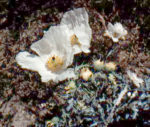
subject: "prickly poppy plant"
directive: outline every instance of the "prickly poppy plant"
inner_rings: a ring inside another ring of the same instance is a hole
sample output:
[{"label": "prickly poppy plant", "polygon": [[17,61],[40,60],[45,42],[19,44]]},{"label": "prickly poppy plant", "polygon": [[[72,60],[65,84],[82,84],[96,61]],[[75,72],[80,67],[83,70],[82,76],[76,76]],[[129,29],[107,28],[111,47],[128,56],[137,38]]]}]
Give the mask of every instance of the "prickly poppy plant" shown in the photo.
[{"label": "prickly poppy plant", "polygon": [[150,74],[150,59],[148,43],[149,28],[148,23],[149,19],[147,10],[149,5],[147,1],[131,1],[93,0],[57,1],[53,2],[48,0],[29,1],[6,1],[0,2],[1,11],[0,22],[0,102],[0,126],[26,127],[31,126],[42,127],[46,126],[57,127],[99,127],[128,126],[132,125],[133,127],[140,126],[149,126],[149,114],[150,82],[149,78]]}]

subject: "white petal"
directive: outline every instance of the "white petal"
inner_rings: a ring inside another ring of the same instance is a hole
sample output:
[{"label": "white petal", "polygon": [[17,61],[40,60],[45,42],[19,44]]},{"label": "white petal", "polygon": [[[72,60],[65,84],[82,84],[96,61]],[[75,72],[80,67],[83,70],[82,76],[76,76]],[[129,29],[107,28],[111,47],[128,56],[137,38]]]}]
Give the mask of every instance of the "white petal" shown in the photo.
[{"label": "white petal", "polygon": [[90,49],[87,47],[82,47],[82,51],[85,53],[90,53]]},{"label": "white petal", "polygon": [[57,50],[60,50],[61,48],[61,51],[66,49],[63,47],[69,47],[70,45],[69,46],[69,41],[68,37],[65,32],[64,32],[67,27],[66,25],[59,25],[57,26],[53,26],[49,28],[51,29],[48,30],[44,36],[46,39],[47,37],[47,41],[48,39],[50,44],[51,43],[53,46],[54,44],[54,48]]},{"label": "white petal", "polygon": [[42,39],[38,41],[33,43],[30,48],[38,54],[39,56],[49,54],[50,53],[52,49],[52,44],[51,46],[49,42],[44,36]]},{"label": "white petal", "polygon": [[69,38],[67,34],[66,29],[69,27],[66,25],[57,25],[59,26],[54,26],[50,27],[48,31],[46,32],[45,32],[44,36],[40,41],[36,42],[35,43],[31,45],[31,49],[35,51],[42,57],[46,55],[55,55],[53,54],[59,55],[59,56],[64,58],[65,60],[65,67],[66,67],[72,64],[73,60],[73,53],[70,42]]},{"label": "white petal", "polygon": [[70,24],[73,26],[71,27],[73,27],[77,25],[84,24],[88,25],[88,15],[85,9],[86,8],[77,8],[79,9],[75,9],[67,12],[63,15],[62,21],[61,19],[61,24],[67,24],[65,25]]},{"label": "white petal", "polygon": [[113,42],[118,42],[119,41],[118,38],[114,38],[112,35],[112,38]]},{"label": "white petal", "polygon": [[62,56],[65,60],[65,65],[66,67],[72,64],[73,60],[73,52],[70,42],[69,38],[70,39],[66,33],[67,26],[65,25],[58,25],[60,26],[55,26],[51,27],[49,31],[47,32],[45,36],[48,36],[46,37],[50,40],[53,40],[54,44],[53,45],[55,46],[53,50],[57,51],[58,53],[59,51],[60,56]]},{"label": "white petal", "polygon": [[46,68],[45,63],[43,63],[43,62],[39,56],[33,55],[28,52],[24,51],[25,52],[21,52],[17,54],[16,59],[17,62],[22,68],[27,69],[34,71],[36,71],[40,74],[42,82],[48,82],[50,80],[54,80],[56,77],[56,75],[51,72],[51,71]]},{"label": "white petal", "polygon": [[40,57],[37,56],[29,53],[30,52],[23,51],[25,52],[19,52],[16,56],[16,60],[19,65],[23,68],[35,71],[39,71],[37,70],[40,69],[43,63],[41,62]]},{"label": "white petal", "polygon": [[92,36],[91,28],[87,26],[86,27],[83,23],[81,26],[75,26],[74,31],[75,35],[78,37],[79,41],[81,44],[81,50],[84,46],[84,49],[86,46],[87,50],[90,48],[90,44]]},{"label": "white petal", "polygon": [[54,79],[55,82],[62,81],[66,79],[73,78],[77,77],[76,76],[74,72],[74,69],[70,68],[69,68],[65,70],[59,74],[57,74],[55,81]]},{"label": "white petal", "polygon": [[43,82],[47,82],[51,80],[57,83],[60,81],[62,81],[66,79],[73,78],[77,77],[76,76],[74,72],[74,69],[70,68],[69,68],[67,69],[66,69],[62,71],[57,73],[53,73],[50,71],[45,69],[44,71],[40,71],[39,73],[41,76],[42,83]]},{"label": "white petal", "polygon": [[114,31],[114,27],[109,21],[108,26],[108,31],[113,33]]},{"label": "white petal", "polygon": [[68,35],[66,35],[66,32],[64,32],[67,27],[68,26],[62,25],[60,26],[59,24],[58,26],[54,26],[50,27],[48,31],[44,33],[44,35],[42,39],[36,42],[31,45],[31,49],[38,53],[39,56],[50,54],[52,51],[50,50],[58,50],[62,51],[63,49],[65,52],[65,48],[64,47],[70,48],[71,46],[70,47],[69,42]]},{"label": "white petal", "polygon": [[41,76],[42,83],[43,82],[47,82],[51,80],[55,81],[56,77],[55,73],[53,73],[45,67],[43,71],[40,70],[39,73]]},{"label": "white petal", "polygon": [[73,48],[73,54],[77,54],[83,51],[81,49],[78,45],[74,45]]},{"label": "white petal", "polygon": [[[69,33],[74,34],[78,37],[80,44],[81,42],[81,48],[79,45],[78,48],[73,46],[75,50],[74,53],[75,54],[80,53],[82,50],[83,52],[88,50],[89,51],[90,44],[92,36],[92,31],[90,27],[88,21],[89,23],[88,15],[85,9],[86,8],[77,8],[79,9],[75,9],[71,11],[66,12],[63,16],[62,20],[61,21],[61,25],[64,24],[68,25]],[[82,48],[82,47],[86,47],[87,49],[83,51]]]},{"label": "white petal", "polygon": [[74,69],[70,68],[69,68],[67,69],[66,69],[62,71],[57,73],[53,73],[48,70],[42,71],[38,73],[40,73],[42,82],[47,82],[51,80],[52,80],[57,83],[60,81],[62,81],[66,79],[73,78],[77,77],[76,76],[74,72]]},{"label": "white petal", "polygon": [[122,24],[117,22],[116,24],[115,22],[114,28],[117,34],[118,32],[119,36],[118,38],[122,38],[121,37],[126,35],[127,33],[127,32],[124,28]]},{"label": "white petal", "polygon": [[123,29],[123,27],[121,23],[117,22],[114,24],[115,29]]}]

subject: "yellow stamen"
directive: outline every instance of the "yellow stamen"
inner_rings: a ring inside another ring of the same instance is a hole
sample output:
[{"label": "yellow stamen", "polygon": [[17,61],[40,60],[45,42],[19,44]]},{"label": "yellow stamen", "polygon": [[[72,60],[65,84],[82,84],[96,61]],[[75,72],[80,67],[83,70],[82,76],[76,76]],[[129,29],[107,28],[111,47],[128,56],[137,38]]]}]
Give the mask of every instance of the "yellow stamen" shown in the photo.
[{"label": "yellow stamen", "polygon": [[64,63],[63,59],[57,56],[53,56],[49,58],[47,62],[47,67],[53,72],[55,72],[61,70],[62,67]]},{"label": "yellow stamen", "polygon": [[77,45],[81,46],[81,44],[78,39],[76,35],[74,34],[70,37],[71,45]]},{"label": "yellow stamen", "polygon": [[118,37],[118,33],[114,32],[113,35],[114,37]]}]

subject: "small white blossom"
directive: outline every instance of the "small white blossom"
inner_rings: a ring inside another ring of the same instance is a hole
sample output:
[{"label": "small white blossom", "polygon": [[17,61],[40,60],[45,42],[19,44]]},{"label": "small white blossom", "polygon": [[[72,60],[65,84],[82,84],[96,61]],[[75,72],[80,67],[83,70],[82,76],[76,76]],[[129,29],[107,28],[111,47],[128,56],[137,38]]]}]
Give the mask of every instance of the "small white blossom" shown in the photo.
[{"label": "small white blossom", "polygon": [[107,29],[105,32],[104,36],[108,36],[108,37],[112,38],[113,42],[117,42],[120,40],[118,39],[123,39],[124,41],[126,34],[127,36],[127,30],[125,30],[121,23],[116,22],[113,26],[109,21]]},{"label": "small white blossom", "polygon": [[137,77],[137,75],[133,72],[132,72],[129,70],[128,69],[127,73],[129,77],[133,82],[136,87],[140,87],[141,83],[142,85],[144,81],[143,80],[143,79]]},{"label": "small white blossom", "polygon": [[90,49],[90,44],[92,36],[92,31],[89,24],[89,19],[88,14],[85,9],[86,8],[79,8],[77,9],[76,9],[69,11],[64,14],[62,19],[60,25],[64,25],[64,24],[68,26],[68,29],[66,29],[68,37],[70,40],[70,44],[72,45],[74,52],[74,54],[77,54],[81,52],[88,53],[90,52],[89,47]]},{"label": "small white blossom", "polygon": [[55,82],[61,81],[66,79],[69,78],[75,77],[74,70],[70,68],[66,68],[73,63],[73,54],[71,46],[69,45],[69,41],[66,36],[66,34],[67,33],[63,32],[66,28],[67,27],[64,25],[59,26],[52,26],[44,35],[42,39],[36,42],[31,45],[31,49],[37,53],[39,55],[33,55],[26,51],[18,53],[16,57],[16,60],[19,65],[23,68],[28,69],[35,71],[37,71],[41,76],[42,83],[43,82],[49,82],[47,81],[52,80]]}]

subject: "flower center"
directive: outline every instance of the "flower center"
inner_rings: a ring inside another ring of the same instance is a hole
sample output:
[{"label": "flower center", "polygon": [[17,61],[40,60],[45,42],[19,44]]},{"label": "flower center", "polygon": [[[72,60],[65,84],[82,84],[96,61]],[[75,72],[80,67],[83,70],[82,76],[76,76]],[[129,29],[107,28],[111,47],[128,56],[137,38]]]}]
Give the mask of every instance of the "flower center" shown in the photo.
[{"label": "flower center", "polygon": [[47,66],[52,72],[56,72],[60,70],[60,68],[61,70],[64,63],[63,59],[58,56],[53,56],[49,58],[47,62]]},{"label": "flower center", "polygon": [[118,33],[116,32],[114,32],[113,35],[116,39],[118,37]]},{"label": "flower center", "polygon": [[76,35],[74,33],[70,38],[71,43],[72,47],[73,45],[77,45],[81,46],[81,44],[78,39]]}]

